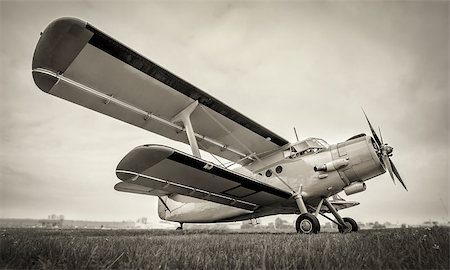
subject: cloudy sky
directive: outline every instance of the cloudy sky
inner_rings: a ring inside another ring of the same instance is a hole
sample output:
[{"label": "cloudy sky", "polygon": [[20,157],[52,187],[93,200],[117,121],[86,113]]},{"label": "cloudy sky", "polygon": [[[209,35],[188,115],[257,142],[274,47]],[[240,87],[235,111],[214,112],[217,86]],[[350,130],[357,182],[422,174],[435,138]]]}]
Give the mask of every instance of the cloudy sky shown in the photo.
[{"label": "cloudy sky", "polygon": [[399,184],[394,185],[387,174],[367,182],[367,191],[347,197],[362,204],[342,213],[359,221],[384,221],[418,223],[428,220],[448,221],[449,199],[449,13],[448,2],[394,2],[216,2],[133,2],[127,3],[99,1],[87,2],[1,1],[0,112],[0,217],[43,218],[52,213],[63,214],[69,219],[112,220],[135,219],[145,215],[157,222],[157,198],[117,192],[112,187],[118,180],[114,173],[116,165],[127,152],[136,146],[149,143],[165,144],[189,152],[189,147],[164,138],[41,92],[34,84],[31,74],[31,59],[40,33],[54,19],[65,16],[81,18],[280,135],[291,141],[295,139],[292,128],[296,127],[300,137],[320,137],[331,143],[341,142],[356,134],[369,131],[361,110],[363,106],[374,125],[381,126],[384,140],[394,147],[394,161],[409,189],[405,192]]}]

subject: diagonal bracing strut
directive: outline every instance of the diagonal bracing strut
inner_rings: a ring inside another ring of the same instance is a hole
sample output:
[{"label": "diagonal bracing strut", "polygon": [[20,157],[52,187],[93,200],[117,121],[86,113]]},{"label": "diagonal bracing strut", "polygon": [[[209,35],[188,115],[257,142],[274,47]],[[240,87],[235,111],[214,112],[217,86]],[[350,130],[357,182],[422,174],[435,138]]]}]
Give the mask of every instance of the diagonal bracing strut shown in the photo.
[{"label": "diagonal bracing strut", "polygon": [[339,223],[339,224],[345,228],[346,226],[345,222],[344,221],[340,215],[338,213],[334,206],[326,199],[324,199],[323,202],[327,207]]},{"label": "diagonal bracing strut", "polygon": [[[286,186],[291,192],[292,193],[292,197],[296,202],[301,214],[308,213],[306,206],[303,200],[302,193],[302,186],[301,184],[298,191],[297,191],[290,185],[279,176],[277,172],[272,172],[278,180]],[[204,110],[207,115],[214,121],[225,131],[238,143],[245,149],[249,152],[249,156],[254,156],[258,162],[259,162],[263,164],[265,163],[259,158],[257,154],[253,154],[249,147],[242,142],[229,130],[221,123],[210,113],[203,107],[205,106],[200,106],[200,108]]]},{"label": "diagonal bracing strut", "polygon": [[201,158],[200,152],[192,125],[190,118],[191,115],[198,105],[198,100],[196,100],[188,106],[177,114],[171,120],[172,123],[178,122],[182,122],[184,126],[193,155],[199,158]]}]

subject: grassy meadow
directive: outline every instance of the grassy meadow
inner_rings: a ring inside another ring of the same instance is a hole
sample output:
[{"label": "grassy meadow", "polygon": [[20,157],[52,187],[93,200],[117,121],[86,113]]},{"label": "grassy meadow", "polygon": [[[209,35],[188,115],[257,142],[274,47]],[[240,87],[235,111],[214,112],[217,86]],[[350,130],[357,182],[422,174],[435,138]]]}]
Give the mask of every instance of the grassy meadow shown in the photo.
[{"label": "grassy meadow", "polygon": [[433,228],[416,228],[361,231],[353,234],[323,233],[316,235],[299,235],[295,233],[263,233],[219,231],[203,231],[189,230],[181,231],[153,230],[105,230],[1,229],[0,248],[0,268],[13,269],[36,268],[78,269],[82,268],[103,269],[157,268],[170,269],[389,269],[449,269],[449,228],[435,227]]}]

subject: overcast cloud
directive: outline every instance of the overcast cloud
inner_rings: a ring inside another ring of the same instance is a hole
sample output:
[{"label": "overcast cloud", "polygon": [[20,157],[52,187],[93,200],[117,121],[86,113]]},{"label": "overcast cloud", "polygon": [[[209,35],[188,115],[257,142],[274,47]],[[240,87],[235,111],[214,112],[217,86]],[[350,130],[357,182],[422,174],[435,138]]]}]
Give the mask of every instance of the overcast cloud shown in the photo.
[{"label": "overcast cloud", "polygon": [[40,33],[54,19],[65,16],[81,18],[278,134],[291,141],[295,139],[292,128],[296,125],[300,138],[319,137],[331,143],[343,141],[356,134],[369,131],[361,110],[363,106],[374,125],[381,126],[384,140],[394,147],[394,161],[409,189],[407,193],[398,185],[394,186],[387,174],[369,181],[367,191],[346,198],[362,202],[360,206],[346,210],[343,214],[361,221],[421,222],[427,220],[448,220],[449,198],[449,39],[448,2],[279,2],[275,3],[259,2],[131,2],[126,4],[102,1],[86,2],[13,2],[1,1],[0,139],[0,216],[43,218],[52,213],[65,214],[68,219],[112,220],[135,219],[143,215],[157,221],[156,198],[116,192],[112,186],[119,181],[114,172],[116,165],[127,152],[138,145],[152,143],[166,144],[188,152],[188,147],[41,92],[34,84],[31,74],[31,59]]}]

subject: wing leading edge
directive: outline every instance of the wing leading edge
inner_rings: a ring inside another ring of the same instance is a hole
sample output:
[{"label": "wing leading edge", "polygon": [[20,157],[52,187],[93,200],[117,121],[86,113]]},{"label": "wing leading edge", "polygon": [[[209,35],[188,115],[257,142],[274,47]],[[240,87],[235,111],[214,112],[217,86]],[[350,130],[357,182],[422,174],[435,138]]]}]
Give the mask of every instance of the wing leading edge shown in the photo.
[{"label": "wing leading edge", "polygon": [[62,18],[51,23],[42,34],[36,47],[32,63],[33,77],[38,87],[43,91],[96,111],[177,141],[188,143],[182,124],[170,122],[172,118],[194,101],[198,101],[200,105],[190,117],[200,148],[221,157],[244,164],[251,161],[251,156],[257,154],[261,157],[280,148],[289,142],[194,86],[173,74],[85,22],[70,18]]},{"label": "wing leading edge", "polygon": [[291,193],[265,184],[249,177],[186,154],[166,146],[156,145],[144,145],[136,148],[126,155],[118,165],[116,171],[117,177],[123,181],[120,185],[132,184],[137,191],[121,190],[116,187],[117,190],[151,195],[160,194],[168,194],[175,193],[248,210],[254,210],[261,206],[268,206],[285,202],[292,197]]}]

